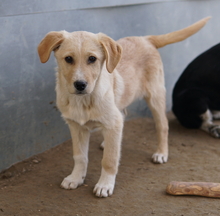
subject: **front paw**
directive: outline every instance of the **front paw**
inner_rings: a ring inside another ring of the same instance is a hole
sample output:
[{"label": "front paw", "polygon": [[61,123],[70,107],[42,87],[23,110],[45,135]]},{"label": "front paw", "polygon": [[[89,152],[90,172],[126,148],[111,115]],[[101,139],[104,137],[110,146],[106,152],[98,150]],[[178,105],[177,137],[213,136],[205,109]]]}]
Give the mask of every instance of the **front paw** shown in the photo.
[{"label": "front paw", "polygon": [[100,178],[93,191],[94,192],[96,196],[101,197],[107,197],[112,195],[113,193],[115,183],[115,179],[116,175],[110,174],[107,172],[102,168],[102,170]]},{"label": "front paw", "polygon": [[83,184],[84,180],[84,178],[78,179],[73,177],[73,176],[70,175],[65,178],[64,179],[61,184],[61,187],[65,189],[75,189],[79,186]]},{"label": "front paw", "polygon": [[216,138],[220,138],[220,125],[213,125],[208,128],[210,135]]},{"label": "front paw", "polygon": [[159,153],[155,153],[154,155],[153,153],[152,160],[155,164],[156,163],[163,164],[161,163],[166,163],[168,159],[168,155]]},{"label": "front paw", "polygon": [[113,193],[114,188],[114,184],[101,184],[97,183],[95,186],[94,190],[92,191],[94,192],[96,196],[101,197],[107,197],[112,195]]}]

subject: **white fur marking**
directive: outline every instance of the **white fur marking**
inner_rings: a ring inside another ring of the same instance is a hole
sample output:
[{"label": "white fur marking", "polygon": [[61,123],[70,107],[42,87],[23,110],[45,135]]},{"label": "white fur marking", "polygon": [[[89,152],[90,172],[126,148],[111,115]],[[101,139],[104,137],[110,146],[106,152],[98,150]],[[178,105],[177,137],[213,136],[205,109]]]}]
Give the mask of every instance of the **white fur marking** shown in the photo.
[{"label": "white fur marking", "polygon": [[209,133],[209,127],[213,125],[212,118],[212,114],[209,109],[205,112],[205,113],[201,115],[201,117],[203,121],[201,128],[203,130]]},{"label": "white fur marking", "polygon": [[168,159],[168,156],[163,154],[155,153],[154,155],[153,153],[152,159],[154,163],[160,163],[158,164],[166,163]]},{"label": "white fur marking", "polygon": [[94,192],[96,196],[101,197],[107,197],[112,195],[113,193],[115,183],[115,179],[116,175],[113,175],[108,173],[102,168],[101,174],[100,178],[93,191]]},{"label": "white fur marking", "polygon": [[217,119],[216,120],[220,119],[220,111],[218,111],[214,110],[216,111],[212,110],[211,113],[212,111],[213,119]]},{"label": "white fur marking", "polygon": [[71,174],[65,178],[64,179],[61,184],[61,187],[65,189],[74,189],[78,187],[79,185],[83,184],[85,177],[87,169],[87,165],[88,161],[87,156],[79,155],[78,156],[74,156],[74,159],[75,165]]},{"label": "white fur marking", "polygon": [[203,118],[203,122],[201,128],[201,129],[207,132],[212,136],[216,138],[220,138],[220,125],[214,124],[213,124],[212,120],[213,116],[210,110],[208,110],[203,114],[201,116],[202,120]]},{"label": "white fur marking", "polygon": [[77,70],[74,76],[74,81],[86,81],[84,75],[81,71],[82,70],[78,69]]}]

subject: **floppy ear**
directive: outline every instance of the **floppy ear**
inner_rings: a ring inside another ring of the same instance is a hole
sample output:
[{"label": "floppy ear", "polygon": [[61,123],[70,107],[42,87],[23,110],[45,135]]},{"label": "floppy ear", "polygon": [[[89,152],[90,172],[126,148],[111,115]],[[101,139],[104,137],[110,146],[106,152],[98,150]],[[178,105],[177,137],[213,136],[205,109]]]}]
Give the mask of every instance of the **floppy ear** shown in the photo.
[{"label": "floppy ear", "polygon": [[63,42],[64,38],[63,33],[61,32],[49,32],[43,39],[38,46],[38,52],[41,62],[43,63],[47,62],[50,56],[50,53],[57,48]]},{"label": "floppy ear", "polygon": [[119,62],[121,58],[122,49],[120,45],[115,41],[109,37],[104,34],[100,33],[98,34],[99,40],[104,49],[106,60],[106,67],[109,73],[112,73],[115,68]]}]

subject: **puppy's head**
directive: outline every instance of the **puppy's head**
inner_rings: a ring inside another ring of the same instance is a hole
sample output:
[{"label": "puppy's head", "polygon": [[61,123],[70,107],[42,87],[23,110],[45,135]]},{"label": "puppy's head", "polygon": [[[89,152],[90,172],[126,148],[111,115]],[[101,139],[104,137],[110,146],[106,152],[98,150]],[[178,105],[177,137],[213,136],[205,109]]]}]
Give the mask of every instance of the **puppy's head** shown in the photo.
[{"label": "puppy's head", "polygon": [[79,95],[90,94],[94,90],[96,83],[102,70],[103,64],[106,59],[106,67],[109,73],[112,73],[115,68],[120,60],[121,56],[121,47],[112,39],[105,35],[101,33],[97,34],[86,32],[77,32],[69,33],[65,31],[61,31],[59,32],[49,32],[41,42],[38,47],[38,52],[41,62],[44,63],[48,61],[51,52],[54,51],[58,66],[59,76],[61,75],[70,94],[75,94]]}]

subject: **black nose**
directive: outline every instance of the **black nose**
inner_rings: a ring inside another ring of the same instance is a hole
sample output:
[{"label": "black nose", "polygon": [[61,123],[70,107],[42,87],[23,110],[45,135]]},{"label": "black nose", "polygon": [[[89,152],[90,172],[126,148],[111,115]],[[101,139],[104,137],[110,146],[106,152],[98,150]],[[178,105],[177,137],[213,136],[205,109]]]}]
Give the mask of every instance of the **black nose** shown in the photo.
[{"label": "black nose", "polygon": [[83,81],[76,81],[75,83],[74,81],[74,86],[78,91],[82,91],[86,88],[87,84],[87,82]]}]

